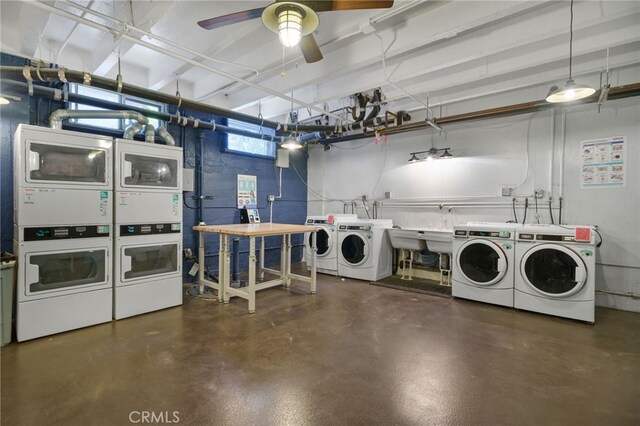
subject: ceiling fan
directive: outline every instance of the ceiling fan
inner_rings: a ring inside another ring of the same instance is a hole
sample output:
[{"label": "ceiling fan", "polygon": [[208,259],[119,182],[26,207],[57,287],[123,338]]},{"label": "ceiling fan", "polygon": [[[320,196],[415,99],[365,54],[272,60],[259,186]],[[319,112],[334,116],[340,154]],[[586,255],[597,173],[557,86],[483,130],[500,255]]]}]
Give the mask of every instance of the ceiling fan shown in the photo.
[{"label": "ceiling fan", "polygon": [[373,0],[368,1],[350,0],[335,0],[333,1],[277,1],[263,8],[252,9],[199,21],[198,25],[205,29],[209,30],[261,17],[263,24],[270,30],[278,34],[281,42],[284,46],[291,47],[299,44],[303,55],[307,63],[317,62],[323,58],[322,54],[312,34],[319,25],[318,12],[366,9],[389,8],[393,6],[394,1]]}]

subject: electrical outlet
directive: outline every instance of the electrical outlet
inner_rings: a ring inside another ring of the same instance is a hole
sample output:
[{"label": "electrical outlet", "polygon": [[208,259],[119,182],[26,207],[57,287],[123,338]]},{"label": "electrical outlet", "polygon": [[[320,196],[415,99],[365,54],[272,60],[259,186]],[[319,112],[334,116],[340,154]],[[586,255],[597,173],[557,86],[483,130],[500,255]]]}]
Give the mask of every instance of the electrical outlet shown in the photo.
[{"label": "electrical outlet", "polygon": [[515,185],[507,184],[501,184],[503,185],[499,185],[499,196],[508,197],[512,196],[515,190]]},{"label": "electrical outlet", "polygon": [[193,257],[193,253],[191,249],[189,248],[187,248],[183,250],[184,256],[187,259],[191,259]]}]

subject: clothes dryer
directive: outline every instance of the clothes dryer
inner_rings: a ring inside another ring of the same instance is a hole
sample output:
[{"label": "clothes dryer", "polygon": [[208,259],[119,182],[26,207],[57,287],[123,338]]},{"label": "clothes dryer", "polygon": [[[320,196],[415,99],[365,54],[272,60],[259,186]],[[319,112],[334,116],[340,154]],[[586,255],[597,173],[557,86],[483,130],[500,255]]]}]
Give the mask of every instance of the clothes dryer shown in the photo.
[{"label": "clothes dryer", "polygon": [[[321,216],[308,216],[306,220],[306,225],[318,227],[316,242],[317,249],[316,264],[317,272],[332,275],[337,275],[338,265],[338,225],[342,222],[353,222],[358,220],[356,214],[329,214]],[[311,232],[305,235],[305,259],[308,270],[313,266],[311,252]]]},{"label": "clothes dryer", "polygon": [[338,225],[338,272],[339,276],[371,281],[377,281],[392,275],[392,248],[387,230],[393,226],[392,220],[374,219],[364,220],[356,222],[345,222]]},{"label": "clothes dryer", "polygon": [[114,300],[114,319],[121,319],[182,304],[182,242],[181,223],[121,224],[116,227],[115,255]]},{"label": "clothes dryer", "polygon": [[109,321],[112,319],[112,243],[111,224],[104,225],[16,227],[14,249],[18,259],[17,286],[17,340],[23,341]]},{"label": "clothes dryer", "polygon": [[595,319],[595,271],[596,233],[594,228],[589,226],[531,225],[527,225],[517,232],[516,249],[516,256],[518,267],[515,284],[515,308],[594,323]]},{"label": "clothes dryer", "polygon": [[514,242],[515,230],[521,225],[506,223],[487,223],[471,222],[467,224],[454,227],[452,278],[452,296],[462,298],[504,306],[513,307],[514,287],[514,270],[516,266],[514,259]]},{"label": "clothes dryer", "polygon": [[57,225],[101,224],[112,222],[112,140],[108,137],[20,124],[14,134],[14,222],[20,226]]}]

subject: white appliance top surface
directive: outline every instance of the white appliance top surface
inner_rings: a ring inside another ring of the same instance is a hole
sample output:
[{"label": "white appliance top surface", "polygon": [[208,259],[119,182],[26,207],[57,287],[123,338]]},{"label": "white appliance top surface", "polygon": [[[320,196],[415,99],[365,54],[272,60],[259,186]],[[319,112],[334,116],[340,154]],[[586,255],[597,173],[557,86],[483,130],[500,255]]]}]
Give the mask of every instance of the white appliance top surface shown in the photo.
[{"label": "white appliance top surface", "polygon": [[522,229],[523,225],[516,223],[484,222],[469,222],[464,225],[458,225],[454,226],[454,230],[462,230],[493,231],[500,230],[509,231],[513,231]]},{"label": "white appliance top surface", "polygon": [[149,156],[153,152],[171,152],[171,153],[184,151],[182,147],[172,146],[156,143],[150,143],[142,141],[131,140],[127,139],[115,139],[115,145],[121,149],[119,150],[125,149],[128,145],[136,148],[149,149],[150,153]]}]

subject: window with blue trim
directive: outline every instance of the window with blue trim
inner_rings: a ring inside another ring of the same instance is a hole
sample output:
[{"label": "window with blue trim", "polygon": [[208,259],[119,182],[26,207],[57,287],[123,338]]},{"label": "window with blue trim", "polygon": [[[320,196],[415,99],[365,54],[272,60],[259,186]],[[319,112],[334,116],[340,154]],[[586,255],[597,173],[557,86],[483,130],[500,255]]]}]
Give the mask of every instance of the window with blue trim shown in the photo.
[{"label": "window with blue trim", "polygon": [[[100,89],[79,84],[70,84],[70,91],[84,96],[122,104],[151,111],[162,112],[164,108],[162,104]],[[118,130],[123,130],[134,121],[133,120],[113,119],[93,119],[79,118],[71,121],[76,124]],[[70,103],[70,109],[88,111],[103,111],[106,109],[87,105],[75,103]],[[160,124],[160,120],[149,118],[149,123],[157,129]]]},{"label": "window with blue trim", "polygon": [[273,129],[262,127],[258,125],[250,124],[236,120],[228,119],[227,125],[233,128],[264,135],[266,139],[261,139],[228,133],[227,138],[226,151],[230,152],[250,155],[262,157],[275,158],[276,154],[276,143],[270,140],[272,136],[275,136],[275,130]]}]

